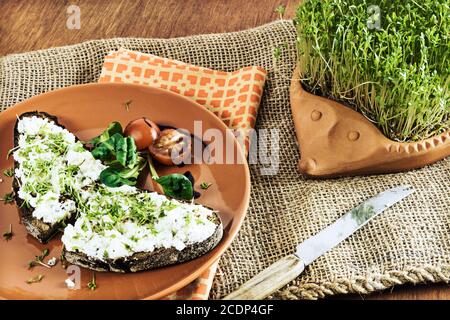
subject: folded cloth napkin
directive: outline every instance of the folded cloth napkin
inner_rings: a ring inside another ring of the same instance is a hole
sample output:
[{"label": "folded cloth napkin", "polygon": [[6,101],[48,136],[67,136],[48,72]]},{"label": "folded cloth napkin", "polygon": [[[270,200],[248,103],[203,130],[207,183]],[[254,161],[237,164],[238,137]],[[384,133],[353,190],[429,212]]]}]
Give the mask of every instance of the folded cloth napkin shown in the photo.
[{"label": "folded cloth napkin", "polygon": [[[244,148],[246,155],[249,146],[248,131],[254,128],[267,73],[263,68],[255,66],[246,67],[232,72],[219,71],[187,64],[183,62],[128,50],[122,48],[106,56],[99,80],[100,83],[111,82],[142,84],[166,89],[185,96],[204,106],[215,114],[230,128],[235,130],[237,135],[243,135]],[[187,299],[204,300],[208,298],[217,266],[217,262],[196,280],[184,288],[170,295],[165,299]]]}]

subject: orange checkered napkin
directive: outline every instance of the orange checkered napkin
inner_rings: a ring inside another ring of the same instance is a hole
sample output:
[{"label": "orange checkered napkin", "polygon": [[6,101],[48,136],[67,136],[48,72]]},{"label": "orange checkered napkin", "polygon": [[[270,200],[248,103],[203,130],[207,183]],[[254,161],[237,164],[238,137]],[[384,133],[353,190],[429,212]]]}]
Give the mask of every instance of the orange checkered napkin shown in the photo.
[{"label": "orange checkered napkin", "polygon": [[[267,73],[263,68],[255,66],[246,67],[232,72],[224,72],[196,66],[174,60],[124,49],[119,49],[106,56],[100,77],[99,82],[116,82],[142,84],[166,89],[185,96],[204,106],[215,114],[230,128],[247,137],[247,132],[254,127]],[[200,277],[189,285],[165,299],[194,299],[201,300],[208,299],[209,293],[217,266],[217,262]],[[249,141],[245,138],[245,150],[248,151]]]}]

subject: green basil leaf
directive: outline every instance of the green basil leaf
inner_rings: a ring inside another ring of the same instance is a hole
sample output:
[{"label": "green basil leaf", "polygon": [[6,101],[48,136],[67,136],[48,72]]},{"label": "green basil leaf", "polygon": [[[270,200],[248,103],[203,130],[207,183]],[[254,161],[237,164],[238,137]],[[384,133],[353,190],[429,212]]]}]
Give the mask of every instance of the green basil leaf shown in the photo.
[{"label": "green basil leaf", "polygon": [[193,199],[193,188],[192,184],[189,179],[185,176],[181,174],[171,174],[159,178],[154,181],[160,184],[163,189],[165,195],[178,199],[189,200]]}]

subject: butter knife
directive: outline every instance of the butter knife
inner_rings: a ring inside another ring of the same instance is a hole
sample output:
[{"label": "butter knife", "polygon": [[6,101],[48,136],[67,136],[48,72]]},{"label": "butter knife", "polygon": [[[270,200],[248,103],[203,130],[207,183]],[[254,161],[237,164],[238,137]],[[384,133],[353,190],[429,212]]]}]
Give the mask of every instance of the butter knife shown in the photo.
[{"label": "butter knife", "polygon": [[385,191],[367,200],[347,213],[330,225],[315,235],[301,243],[297,247],[296,252],[285,257],[274,263],[251,279],[234,292],[225,297],[224,300],[254,300],[266,298],[270,294],[284,286],[301,274],[305,268],[318,258],[336,246],[375,217],[380,213],[411,194],[416,190],[409,186],[400,186]]}]

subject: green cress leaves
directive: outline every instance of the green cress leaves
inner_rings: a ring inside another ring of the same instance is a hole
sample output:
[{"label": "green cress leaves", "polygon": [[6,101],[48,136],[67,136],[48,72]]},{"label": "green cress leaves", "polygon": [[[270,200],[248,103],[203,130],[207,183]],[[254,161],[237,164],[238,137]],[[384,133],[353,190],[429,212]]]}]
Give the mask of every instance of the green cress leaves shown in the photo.
[{"label": "green cress leaves", "polygon": [[94,158],[102,161],[104,165],[109,166],[100,174],[100,179],[102,183],[109,187],[119,187],[123,185],[135,185],[139,174],[145,166],[145,159],[139,155],[134,139],[131,137],[124,137],[122,133],[122,126],[118,123],[113,121],[101,135],[87,142],[95,147],[91,152]]}]

